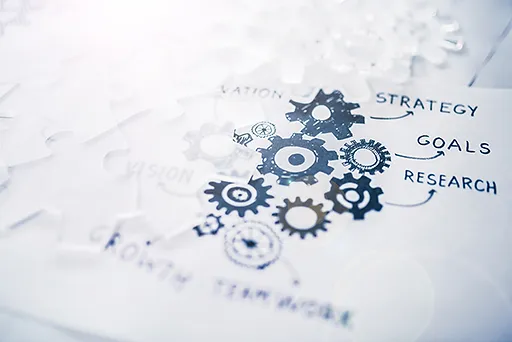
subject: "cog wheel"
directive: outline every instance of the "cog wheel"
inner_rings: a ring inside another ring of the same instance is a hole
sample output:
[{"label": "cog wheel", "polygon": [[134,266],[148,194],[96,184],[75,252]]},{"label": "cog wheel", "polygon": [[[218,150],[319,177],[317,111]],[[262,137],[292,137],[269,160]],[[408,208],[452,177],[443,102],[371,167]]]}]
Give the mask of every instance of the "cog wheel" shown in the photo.
[{"label": "cog wheel", "polygon": [[[342,179],[334,178],[331,179],[331,188],[325,195],[326,199],[334,202],[333,211],[341,214],[347,211],[353,214],[353,218],[356,220],[362,220],[367,212],[372,210],[379,211],[382,209],[382,205],[379,201],[378,196],[384,193],[380,187],[372,188],[370,185],[371,179],[363,175],[358,180],[350,173],[345,173]],[[340,195],[344,199],[340,200]]]},{"label": "cog wheel", "polygon": [[223,181],[219,182],[215,182],[213,181],[209,183],[213,188],[204,191],[205,194],[212,195],[208,202],[217,202],[217,211],[222,208],[226,209],[226,215],[236,210],[240,217],[244,217],[246,212],[251,211],[256,215],[259,206],[266,207],[270,206],[267,202],[268,199],[274,198],[275,197],[267,193],[271,186],[263,186],[264,178],[254,179],[256,180],[251,179],[248,184],[228,182]]},{"label": "cog wheel", "polygon": [[235,263],[244,267],[262,270],[277,261],[281,253],[282,245],[280,240],[276,233],[268,226],[260,222],[248,221],[236,225],[232,228],[227,230],[225,234],[225,251],[229,259]]},{"label": "cog wheel", "polygon": [[213,136],[227,136],[232,142],[233,138],[234,126],[232,123],[227,123],[221,127],[213,123],[207,123],[202,125],[198,131],[190,131],[185,134],[184,139],[186,141],[190,144],[189,148],[183,153],[188,160],[196,160],[200,159],[205,160],[213,164],[218,169],[226,168],[230,167],[233,163],[240,155],[239,150],[235,148],[231,151],[227,151],[226,155],[218,156],[211,155],[203,150],[201,143],[205,138]]},{"label": "cog wheel", "polygon": [[[351,114],[351,111],[360,107],[357,103],[344,102],[344,96],[340,91],[336,90],[329,94],[325,94],[321,88],[312,102],[304,104],[291,100],[289,102],[295,106],[295,110],[286,114],[286,118],[290,121],[300,121],[305,126],[300,132],[312,136],[316,136],[322,133],[331,133],[339,140],[345,139],[352,136],[350,129],[354,123],[361,124],[365,123],[364,116]],[[315,117],[314,110],[323,106],[328,109],[330,113],[329,118],[321,119]]]},{"label": "cog wheel", "polygon": [[[358,140],[360,141],[353,140],[349,143],[345,143],[345,146],[340,149],[341,154],[339,158],[343,160],[343,166],[348,166],[350,171],[358,170],[362,174],[367,172],[373,176],[376,172],[384,173],[384,168],[390,167],[391,156],[387,149],[381,143],[374,140],[367,141],[364,139]],[[363,150],[369,151],[374,155],[374,160],[369,163],[362,162],[356,157],[356,153]]]},{"label": "cog wheel", "polygon": [[264,175],[269,173],[277,175],[279,184],[284,185],[288,185],[294,181],[301,181],[307,184],[313,184],[317,182],[315,175],[320,172],[330,174],[334,169],[328,165],[329,161],[339,159],[336,152],[326,150],[322,145],[326,142],[320,139],[304,140],[302,134],[298,133],[294,133],[290,138],[283,138],[276,136],[269,138],[271,144],[267,149],[259,148],[256,150],[262,154],[262,163],[257,167],[260,173]]},{"label": "cog wheel", "polygon": [[201,224],[194,227],[193,226],[193,230],[195,230],[199,237],[206,235],[216,235],[219,230],[224,227],[220,220],[221,216],[216,216],[213,214],[209,214],[208,216],[207,214],[205,221]]},{"label": "cog wheel", "polygon": [[254,135],[260,138],[267,138],[274,135],[276,133],[276,129],[274,124],[270,122],[264,121],[256,123],[252,126],[251,130]]},{"label": "cog wheel", "polygon": [[[317,231],[327,231],[324,224],[332,222],[326,219],[327,212],[322,211],[323,204],[313,205],[313,200],[309,199],[303,202],[298,196],[293,203],[288,199],[283,200],[285,204],[283,207],[277,206],[278,212],[274,213],[273,216],[277,217],[276,224],[280,224],[283,226],[281,231],[288,231],[290,236],[294,234],[299,234],[301,239],[304,239],[309,234],[317,238]],[[289,212],[294,208],[301,208],[299,207],[311,209],[316,215],[316,220],[314,225],[308,228],[296,227],[289,223],[286,217]]]}]

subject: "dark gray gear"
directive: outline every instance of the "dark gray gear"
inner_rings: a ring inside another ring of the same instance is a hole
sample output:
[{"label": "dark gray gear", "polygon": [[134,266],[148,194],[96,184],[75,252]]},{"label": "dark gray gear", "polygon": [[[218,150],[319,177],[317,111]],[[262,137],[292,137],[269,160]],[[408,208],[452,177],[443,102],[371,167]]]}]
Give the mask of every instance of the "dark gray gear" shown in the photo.
[{"label": "dark gray gear", "polygon": [[[300,121],[305,126],[300,132],[314,137],[322,133],[331,133],[339,140],[345,139],[352,136],[350,129],[354,123],[361,124],[365,123],[364,116],[351,114],[351,111],[360,107],[357,103],[344,102],[344,96],[340,91],[336,90],[329,94],[325,94],[321,88],[311,103],[304,104],[291,100],[289,102],[295,106],[295,111],[286,114],[286,118],[290,121]],[[324,106],[328,108],[330,112],[330,116],[323,121],[314,117],[313,110],[319,106]]]},{"label": "dark gray gear", "polygon": [[[343,160],[342,164],[349,167],[350,172],[357,170],[362,174],[367,172],[373,176],[376,172],[384,173],[384,169],[390,166],[391,157],[386,147],[372,139],[368,141],[362,139],[358,141],[354,140],[344,144],[346,145],[340,149],[340,159]],[[366,150],[371,152],[375,156],[375,161],[370,164],[366,164],[358,160],[355,156],[357,152],[362,150]]]},{"label": "dark gray gear", "polygon": [[[327,231],[325,224],[332,222],[325,218],[328,212],[322,211],[323,204],[313,205],[313,200],[309,199],[302,202],[298,196],[293,203],[288,199],[284,199],[284,207],[277,206],[278,212],[274,213],[273,216],[277,217],[276,224],[281,224],[282,226],[281,232],[288,231],[290,236],[294,234],[299,234],[300,238],[303,239],[309,234],[317,238],[317,231]],[[313,210],[317,216],[315,224],[311,227],[306,229],[293,226],[287,221],[286,216],[290,210],[299,207],[304,207]]]},{"label": "dark gray gear", "polygon": [[[289,138],[282,138],[276,135],[268,139],[272,143],[267,149],[259,148],[257,150],[262,156],[262,163],[257,168],[261,174],[273,174],[277,175],[279,184],[284,185],[288,185],[292,182],[297,181],[301,181],[307,184],[313,184],[317,182],[315,175],[320,172],[330,174],[334,169],[328,165],[329,161],[338,159],[338,154],[334,151],[329,151],[322,146],[326,142],[320,139],[304,140],[302,134],[295,133]],[[285,151],[288,147],[290,153],[284,162],[282,160],[280,165],[276,160],[277,153],[282,153],[286,156],[288,152]],[[308,162],[307,158],[311,159]]]},{"label": "dark gray gear", "polygon": [[248,184],[242,183],[236,183],[223,181],[217,182],[213,181],[209,183],[213,188],[205,190],[204,193],[211,195],[209,202],[217,202],[216,210],[220,210],[222,208],[226,209],[226,214],[236,211],[240,217],[244,217],[247,211],[252,211],[255,215],[258,211],[258,207],[269,207],[267,200],[275,197],[267,193],[271,186],[263,186],[264,178],[260,178],[255,180],[251,179]]},{"label": "dark gray gear", "polygon": [[[380,187],[372,188],[370,185],[371,179],[363,175],[358,180],[350,173],[346,173],[342,179],[334,178],[331,179],[331,189],[325,194],[325,198],[333,202],[333,211],[340,213],[348,212],[352,213],[355,220],[362,220],[367,212],[372,210],[379,211],[382,209],[382,205],[377,197],[384,193]],[[341,195],[346,203],[341,203],[337,195]],[[349,197],[349,193],[355,193],[357,197]]]}]

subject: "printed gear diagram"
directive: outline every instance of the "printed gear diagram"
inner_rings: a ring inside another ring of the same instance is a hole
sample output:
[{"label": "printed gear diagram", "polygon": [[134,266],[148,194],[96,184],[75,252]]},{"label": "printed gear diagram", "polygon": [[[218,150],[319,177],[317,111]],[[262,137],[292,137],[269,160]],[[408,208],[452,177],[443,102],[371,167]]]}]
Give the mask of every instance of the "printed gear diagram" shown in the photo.
[{"label": "printed gear diagram", "polygon": [[[355,220],[360,220],[364,219],[366,213],[373,210],[378,211],[382,210],[382,205],[377,197],[384,193],[380,187],[374,188],[370,186],[371,179],[363,175],[359,179],[355,178],[352,173],[345,173],[342,179],[334,178],[331,179],[331,189],[325,194],[325,198],[333,203],[333,211],[341,214],[345,212],[350,212],[353,216]],[[344,201],[340,201],[340,195]]]},{"label": "printed gear diagram", "polygon": [[[277,219],[274,223],[283,225],[281,231],[285,231],[289,233],[290,236],[295,234],[299,235],[302,240],[309,234],[314,237],[317,237],[317,231],[327,231],[325,225],[331,222],[326,218],[327,212],[322,211],[323,204],[313,205],[313,200],[309,199],[302,202],[298,196],[294,202],[292,202],[288,199],[284,199],[284,207],[277,206],[278,212],[273,214]],[[296,227],[287,220],[287,215],[293,208],[305,208],[313,211],[316,217],[314,225],[306,228],[300,227]]]},{"label": "printed gear diagram", "polygon": [[[367,142],[365,138],[358,141],[353,140],[346,144],[341,149],[340,159],[343,160],[343,165],[348,166],[350,171],[358,170],[361,174],[366,173],[373,175],[377,172],[383,173],[385,168],[390,167],[391,156],[387,149],[379,142],[372,139]],[[373,156],[373,161],[368,163],[358,160],[357,153],[364,150],[371,152]]]},{"label": "printed gear diagram", "polygon": [[268,200],[275,197],[267,193],[272,186],[263,186],[264,178],[259,178],[257,179],[251,179],[248,184],[227,182],[223,181],[217,182],[213,181],[208,184],[212,186],[212,188],[205,190],[204,193],[212,197],[207,201],[217,203],[216,209],[220,210],[221,208],[226,210],[226,215],[230,214],[231,212],[236,211],[240,217],[244,217],[247,211],[251,211],[255,214],[258,213],[258,207],[269,207]]},{"label": "printed gear diagram", "polygon": [[[336,90],[329,94],[325,94],[323,90],[320,90],[311,103],[301,103],[291,100],[290,103],[295,106],[295,110],[286,114],[286,118],[292,122],[297,121],[301,122],[305,127],[300,132],[311,136],[316,136],[322,133],[332,133],[339,141],[353,136],[350,130],[353,124],[365,124],[364,116],[351,113],[351,111],[360,107],[358,103],[345,102],[343,94],[340,91]],[[325,107],[330,111],[330,116],[324,120],[315,118],[314,110],[321,106]]]},{"label": "printed gear diagram", "polygon": [[235,263],[244,267],[262,270],[277,261],[281,253],[282,247],[281,241],[273,229],[261,222],[247,221],[236,225],[226,231],[224,243],[225,251],[229,259]]},{"label": "printed gear diagram", "polygon": [[213,214],[209,214],[208,216],[207,214],[205,221],[201,224],[194,227],[193,226],[193,230],[195,230],[199,237],[206,235],[216,235],[219,230],[225,226],[221,223],[221,216],[217,216]]},{"label": "printed gear diagram", "polygon": [[[282,204],[273,207],[272,217],[274,226],[270,226],[262,221],[249,221],[244,219],[248,212],[264,215],[260,209],[271,207],[269,200],[274,198],[269,192],[273,185],[264,185],[264,177],[250,180],[247,184],[242,184],[225,181],[211,181],[204,193],[209,196],[208,202],[216,204],[216,209],[226,215],[235,211],[242,220],[226,229],[223,215],[209,214],[204,225],[194,227],[199,236],[206,235],[216,235],[220,229],[224,227],[224,251],[229,260],[237,265],[262,271],[280,258],[283,246],[277,231],[285,233],[290,237],[297,234],[301,241],[308,237],[317,238],[320,232],[328,232],[327,225],[331,223],[331,213],[343,214],[347,212],[351,214],[353,220],[363,220],[370,211],[380,212],[383,207],[378,197],[383,194],[382,188],[371,186],[371,180],[366,174],[372,176],[385,171],[391,165],[391,155],[383,144],[373,139],[355,139],[345,143],[339,150],[325,147],[327,141],[314,137],[322,133],[332,133],[338,142],[352,136],[351,128],[355,124],[364,124],[364,117],[350,112],[360,106],[355,103],[345,102],[343,94],[338,90],[326,95],[321,89],[312,102],[306,104],[290,101],[295,107],[295,111],[285,114],[288,121],[300,121],[304,126],[300,133],[294,133],[287,137],[276,135],[276,127],[273,123],[266,121],[255,123],[248,132],[241,134],[231,132],[234,141],[245,146],[256,137],[269,143],[255,150],[261,154],[261,162],[256,168],[262,176],[273,175],[277,177],[276,186],[288,186],[293,182],[301,182],[314,187],[319,181],[318,174],[322,173],[329,176],[333,173],[336,159],[351,172],[345,172],[341,178],[330,177],[330,189],[323,194],[324,201],[332,202],[332,210],[324,210],[324,203],[315,204],[312,197],[302,201],[300,196],[290,197],[291,188],[287,188]],[[313,212],[312,219],[309,223],[293,220],[297,209]],[[315,118],[314,109],[322,105],[329,109],[330,116],[323,120]],[[198,141],[197,134],[189,135],[188,141]],[[211,134],[213,130],[202,127],[202,131]],[[359,179],[354,175],[356,171],[360,173]]]},{"label": "printed gear diagram", "polygon": [[274,136],[268,139],[272,143],[267,149],[259,148],[257,150],[262,156],[262,163],[257,168],[262,175],[273,174],[278,177],[278,183],[282,185],[288,185],[292,182],[297,181],[301,181],[307,184],[313,184],[317,182],[315,175],[321,172],[328,175],[335,169],[328,165],[330,161],[337,160],[339,155],[334,151],[329,151],[323,146],[325,141],[320,139],[304,140],[302,134],[295,133],[289,138],[283,138],[279,136]]}]

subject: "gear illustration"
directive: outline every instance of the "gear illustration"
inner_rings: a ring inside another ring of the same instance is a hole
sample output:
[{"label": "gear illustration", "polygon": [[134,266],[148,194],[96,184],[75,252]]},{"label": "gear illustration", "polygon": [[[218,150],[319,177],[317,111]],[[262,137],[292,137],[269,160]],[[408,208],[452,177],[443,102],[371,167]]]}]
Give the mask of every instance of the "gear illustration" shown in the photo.
[{"label": "gear illustration", "polygon": [[[295,106],[295,111],[287,113],[286,118],[290,121],[300,121],[304,126],[301,132],[308,135],[313,136],[323,133],[331,133],[339,140],[345,139],[352,136],[350,129],[354,123],[361,124],[365,123],[364,116],[351,114],[351,111],[360,107],[357,103],[344,102],[342,92],[336,90],[329,94],[325,94],[321,88],[311,103],[304,104],[291,100],[289,102]],[[316,118],[314,110],[323,106],[328,109],[330,113],[329,117],[324,119]]]},{"label": "gear illustration", "polygon": [[353,218],[356,220],[362,220],[367,212],[372,210],[379,211],[382,209],[382,205],[379,201],[378,196],[384,193],[380,187],[372,188],[370,185],[371,179],[363,175],[358,180],[350,173],[345,173],[342,179],[334,178],[331,179],[331,188],[325,195],[326,199],[334,202],[333,211],[341,214],[347,211],[353,214]]},{"label": "gear illustration", "polygon": [[216,182],[213,181],[208,184],[214,187],[204,191],[205,194],[212,195],[208,202],[217,202],[217,211],[222,208],[226,209],[226,215],[236,210],[240,217],[244,217],[247,211],[252,211],[255,215],[258,211],[258,207],[269,207],[267,200],[275,197],[267,193],[271,186],[263,186],[264,178],[254,179],[256,180],[251,179],[248,184],[228,182],[224,181]]},{"label": "gear illustration", "polygon": [[283,138],[276,136],[269,138],[271,144],[267,149],[259,148],[256,150],[262,154],[262,163],[257,167],[260,173],[264,175],[269,173],[277,175],[279,184],[284,185],[288,185],[294,181],[301,181],[307,184],[313,184],[317,182],[315,175],[320,172],[330,174],[334,169],[328,165],[329,161],[339,159],[336,152],[326,150],[322,145],[326,142],[320,139],[304,140],[302,134],[298,133],[294,133],[290,138]]},{"label": "gear illustration", "polygon": [[213,123],[206,123],[200,127],[199,131],[190,131],[185,134],[184,139],[186,141],[190,144],[189,148],[184,153],[184,154],[188,160],[194,160],[201,159],[212,163],[217,169],[227,168],[231,166],[235,160],[241,156],[240,150],[236,148],[225,155],[221,156],[214,156],[204,151],[202,147],[202,141],[206,138],[213,136],[224,136],[229,137],[230,140],[233,140],[234,127],[232,123],[227,123],[221,127]]},{"label": "gear illustration", "polygon": [[195,230],[199,237],[206,235],[216,235],[219,230],[224,227],[220,220],[221,216],[216,216],[213,214],[209,214],[208,216],[207,214],[205,221],[201,224],[194,227],[193,226],[193,230]]},{"label": "gear illustration", "polygon": [[264,121],[263,122],[259,122],[253,125],[251,130],[254,135],[260,138],[267,138],[275,134],[276,133],[276,129],[274,124],[270,122]]},{"label": "gear illustration", "polygon": [[[349,143],[345,143],[345,146],[340,149],[341,154],[339,158],[343,160],[343,166],[348,166],[350,171],[358,170],[362,174],[367,172],[373,176],[376,172],[384,173],[384,168],[390,167],[391,156],[387,149],[381,143],[374,140],[367,141],[364,139],[358,140],[360,141],[353,140]],[[358,152],[363,150],[370,151],[373,155],[373,160],[367,163],[360,160],[356,155]]]},{"label": "gear illustration", "polygon": [[232,228],[227,230],[225,234],[225,251],[230,260],[239,265],[250,268],[262,270],[277,261],[281,253],[282,246],[279,238],[275,232],[269,227],[261,222],[248,221],[236,225]]},{"label": "gear illustration", "polygon": [[[277,217],[276,224],[280,224],[284,227],[280,230],[284,231],[288,231],[290,236],[294,234],[299,234],[301,239],[304,239],[309,234],[317,238],[317,231],[327,231],[325,224],[331,222],[326,219],[327,212],[322,211],[323,204],[313,205],[313,200],[309,199],[302,202],[298,196],[294,202],[292,202],[288,199],[283,200],[285,204],[283,207],[277,206],[278,211],[272,215]],[[287,215],[293,208],[306,208],[312,210],[316,216],[315,224],[307,228],[297,227],[291,224],[287,219]]]}]

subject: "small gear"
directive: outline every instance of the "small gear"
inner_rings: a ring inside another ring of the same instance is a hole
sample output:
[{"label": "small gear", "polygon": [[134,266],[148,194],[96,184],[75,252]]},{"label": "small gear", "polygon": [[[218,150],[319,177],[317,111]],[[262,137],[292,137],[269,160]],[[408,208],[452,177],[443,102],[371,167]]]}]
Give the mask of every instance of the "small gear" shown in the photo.
[{"label": "small gear", "polygon": [[[333,211],[341,214],[347,211],[353,214],[354,220],[360,220],[364,219],[365,214],[372,210],[379,211],[383,208],[378,199],[379,195],[383,194],[381,187],[373,188],[370,185],[371,179],[363,175],[358,180],[350,173],[345,173],[342,179],[334,178],[331,179],[331,189],[325,194],[325,198],[333,202]],[[344,199],[340,200],[340,195]]]},{"label": "small gear", "polygon": [[320,139],[304,140],[302,134],[295,133],[289,138],[283,138],[276,136],[269,138],[271,145],[266,149],[260,148],[256,150],[262,154],[262,163],[257,167],[260,173],[264,175],[270,173],[278,176],[278,182],[283,185],[288,185],[294,181],[301,181],[307,184],[313,184],[317,182],[315,175],[320,172],[330,174],[334,169],[328,165],[329,161],[339,159],[336,152],[327,150],[322,145],[326,142]]},{"label": "small gear", "polygon": [[276,133],[276,129],[274,124],[270,122],[264,121],[257,123],[253,125],[251,130],[254,135],[260,138],[267,138],[274,135]]},{"label": "small gear", "polygon": [[[366,172],[373,175],[377,172],[383,173],[385,168],[390,166],[391,156],[387,149],[381,143],[374,140],[367,141],[364,139],[358,140],[360,141],[353,140],[349,143],[345,143],[345,146],[340,149],[341,154],[339,158],[343,160],[343,166],[348,166],[350,171],[354,171],[357,169],[362,175]],[[363,162],[356,157],[356,153],[363,150],[369,151],[373,154],[374,160],[368,163]]]},{"label": "small gear", "polygon": [[209,183],[213,188],[204,191],[205,194],[212,195],[208,202],[217,202],[217,211],[222,208],[226,209],[226,215],[236,210],[240,217],[244,217],[247,211],[251,211],[256,215],[259,206],[266,207],[270,206],[267,202],[268,199],[274,198],[275,197],[267,193],[271,186],[263,186],[264,178],[254,179],[256,180],[251,179],[248,184],[228,182],[224,181],[216,182],[213,181]]},{"label": "small gear", "polygon": [[236,148],[238,145],[234,144],[235,148],[231,151],[227,151],[227,155],[217,156],[211,155],[203,150],[201,143],[205,138],[213,136],[224,136],[229,137],[230,140],[233,140],[234,125],[231,123],[227,123],[221,127],[213,123],[207,123],[202,125],[199,131],[190,131],[185,134],[184,138],[190,145],[188,149],[184,153],[184,154],[188,160],[194,160],[201,159],[212,163],[217,169],[227,168],[231,166],[235,160],[241,156],[240,150]]},{"label": "small gear", "polygon": [[209,214],[208,216],[207,214],[205,221],[201,224],[194,227],[193,226],[193,230],[195,230],[199,237],[206,235],[216,235],[219,230],[224,227],[220,220],[221,216],[216,216],[213,214]]},{"label": "small gear", "polygon": [[[327,231],[325,224],[331,222],[326,218],[327,212],[322,211],[323,204],[313,205],[313,200],[309,199],[303,202],[298,196],[294,202],[292,202],[288,199],[283,200],[285,204],[283,207],[277,206],[278,212],[272,215],[278,217],[275,223],[283,226],[281,230],[284,231],[288,231],[290,236],[296,233],[300,235],[301,239],[304,239],[309,234],[316,237],[318,231]],[[316,215],[316,220],[314,225],[308,228],[296,227],[289,223],[287,219],[287,214],[294,208],[300,208],[300,207],[312,210]]]},{"label": "small gear", "polygon": [[[354,123],[361,124],[365,123],[364,116],[351,114],[351,111],[360,107],[358,103],[350,103],[343,100],[344,96],[340,91],[336,90],[329,94],[325,94],[321,88],[311,103],[304,104],[290,100],[290,103],[295,106],[295,110],[286,114],[286,118],[290,121],[300,121],[304,126],[301,132],[308,135],[313,136],[323,133],[331,133],[339,140],[345,139],[352,136],[350,129]],[[325,119],[316,118],[314,110],[320,107],[324,107],[328,109],[331,114]]]},{"label": "small gear", "polygon": [[247,221],[236,225],[225,232],[225,251],[230,260],[239,265],[260,270],[264,269],[278,260],[282,247],[280,239],[274,231],[264,223],[251,221]]}]

